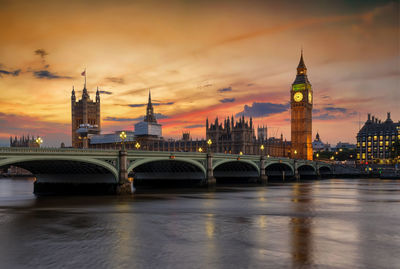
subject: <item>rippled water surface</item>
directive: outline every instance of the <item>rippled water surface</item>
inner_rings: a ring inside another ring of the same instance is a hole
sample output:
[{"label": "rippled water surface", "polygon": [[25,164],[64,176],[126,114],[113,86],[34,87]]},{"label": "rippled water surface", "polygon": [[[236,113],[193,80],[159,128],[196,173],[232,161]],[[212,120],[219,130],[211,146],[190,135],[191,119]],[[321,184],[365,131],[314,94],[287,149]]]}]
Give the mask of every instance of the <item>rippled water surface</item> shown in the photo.
[{"label": "rippled water surface", "polygon": [[386,181],[371,179],[344,180],[338,179],[253,187],[218,187],[215,191],[195,190],[167,190],[138,193],[131,197],[104,196],[46,197],[32,196],[33,182],[29,180],[0,179],[0,268],[306,268],[310,267],[331,268],[400,268],[400,181]]}]

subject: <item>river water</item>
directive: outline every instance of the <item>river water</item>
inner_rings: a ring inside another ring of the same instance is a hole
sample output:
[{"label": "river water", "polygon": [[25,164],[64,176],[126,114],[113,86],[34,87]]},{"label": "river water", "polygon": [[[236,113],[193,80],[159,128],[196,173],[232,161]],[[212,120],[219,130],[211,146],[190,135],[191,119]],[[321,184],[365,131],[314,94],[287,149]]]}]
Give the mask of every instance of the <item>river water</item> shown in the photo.
[{"label": "river water", "polygon": [[155,190],[137,193],[132,197],[104,196],[80,196],[36,197],[32,194],[33,180],[0,179],[0,268],[310,268],[400,268],[400,181],[386,181],[375,179],[338,179],[247,187],[217,187],[215,191],[197,190]]}]

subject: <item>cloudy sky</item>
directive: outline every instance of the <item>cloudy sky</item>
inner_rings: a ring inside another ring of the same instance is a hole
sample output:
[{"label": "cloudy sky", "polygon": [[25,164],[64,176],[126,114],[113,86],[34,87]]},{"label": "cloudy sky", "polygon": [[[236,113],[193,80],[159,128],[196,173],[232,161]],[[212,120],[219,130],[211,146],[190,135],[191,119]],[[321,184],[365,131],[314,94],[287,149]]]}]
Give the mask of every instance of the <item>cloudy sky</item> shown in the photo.
[{"label": "cloudy sky", "polygon": [[133,130],[133,126],[144,114],[149,88],[156,105],[155,110],[162,125],[164,137],[179,138],[183,130],[189,130],[194,138],[205,137],[205,117],[213,121],[217,115],[221,118],[232,115],[254,116],[254,123],[268,125],[270,137],[282,134],[290,141],[289,89],[294,80],[302,46],[310,80],[314,90],[313,135],[318,131],[323,141],[333,144],[339,141],[354,142],[360,119],[365,121],[368,111],[383,119],[390,110],[395,121],[400,120],[399,1],[340,1],[317,0],[313,1],[116,1],[0,1],[0,141],[0,145],[8,145],[9,135],[41,134],[47,146],[59,146],[62,141],[70,146],[70,93],[74,85],[80,97],[83,84],[82,71],[87,68],[88,89],[93,98],[97,85],[102,92],[101,103],[103,132],[125,129]]}]

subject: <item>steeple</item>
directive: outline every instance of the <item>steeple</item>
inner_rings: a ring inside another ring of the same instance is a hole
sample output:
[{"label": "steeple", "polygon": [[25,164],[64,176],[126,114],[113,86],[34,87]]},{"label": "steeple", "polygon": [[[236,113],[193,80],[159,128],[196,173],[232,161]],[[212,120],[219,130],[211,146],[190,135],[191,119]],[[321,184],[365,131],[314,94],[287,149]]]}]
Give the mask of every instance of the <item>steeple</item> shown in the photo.
[{"label": "steeple", "polygon": [[74,87],[73,85],[72,90],[71,97],[71,101],[75,102],[76,100],[75,92]]},{"label": "steeple", "polygon": [[301,50],[301,55],[299,63],[297,69],[297,73],[298,75],[302,75],[302,74],[306,75],[307,70],[306,66],[304,62],[303,55],[303,50]]},{"label": "steeple", "polygon": [[96,102],[99,103],[100,101],[100,94],[99,89],[97,86],[96,97]]},{"label": "steeple", "polygon": [[147,107],[146,114],[144,121],[148,122],[152,122],[157,123],[156,118],[154,114],[153,108],[151,100],[151,93],[149,89],[149,94]]},{"label": "steeple", "polygon": [[86,67],[84,73],[83,71],[81,75],[85,77],[84,83],[84,87],[82,93],[82,99],[90,99],[86,86]]}]

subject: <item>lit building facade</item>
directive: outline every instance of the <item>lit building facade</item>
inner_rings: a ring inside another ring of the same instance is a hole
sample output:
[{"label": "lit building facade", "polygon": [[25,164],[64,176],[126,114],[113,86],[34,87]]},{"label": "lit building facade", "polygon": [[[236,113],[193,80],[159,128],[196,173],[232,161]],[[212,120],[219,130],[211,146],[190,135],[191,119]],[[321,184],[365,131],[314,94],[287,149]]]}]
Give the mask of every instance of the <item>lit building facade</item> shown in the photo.
[{"label": "lit building facade", "polygon": [[40,146],[39,142],[38,144],[35,137],[34,136],[30,137],[29,134],[26,138],[25,136],[19,137],[20,138],[14,137],[15,138],[10,137],[10,147],[25,147],[36,148],[40,147]]},{"label": "lit building facade", "polygon": [[71,95],[71,104],[72,134],[71,132],[72,140],[72,148],[88,148],[88,138],[87,134],[94,135],[99,134],[101,129],[100,106],[100,94],[98,88],[96,92],[96,97],[95,101],[91,100],[86,87],[86,77],[81,99],[77,102],[74,87]]},{"label": "lit building facade", "polygon": [[274,156],[287,157],[289,153],[290,143],[283,139],[282,134],[280,138],[267,138],[267,127],[258,127],[257,130],[258,137],[256,137],[252,119],[250,116],[249,122],[245,120],[244,116],[240,117],[236,122],[232,115],[232,118],[227,117],[223,123],[219,123],[219,118],[215,119],[214,123],[209,124],[208,119],[206,121],[206,140],[211,139],[212,142],[211,147],[211,152],[238,154],[260,154]]},{"label": "lit building facade", "polygon": [[394,156],[395,148],[398,144],[400,140],[400,122],[394,123],[390,116],[390,111],[387,114],[387,119],[383,122],[375,117],[368,114],[368,118],[364,125],[357,134],[357,161],[360,163],[389,163],[398,162],[398,156]]},{"label": "lit building facade", "polygon": [[303,54],[302,52],[299,64],[297,68],[297,75],[295,80],[292,85],[290,92],[291,98],[291,147],[292,145],[291,154],[291,158],[313,160],[312,137],[312,118],[313,96],[313,90],[307,76],[307,70],[303,58]]},{"label": "lit building facade", "polygon": [[331,149],[330,144],[326,143],[323,143],[323,142],[320,137],[319,133],[317,132],[316,136],[313,142],[312,143],[313,152],[328,151],[332,150]]}]

